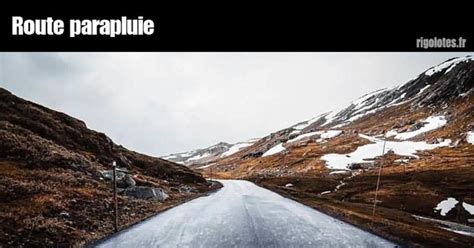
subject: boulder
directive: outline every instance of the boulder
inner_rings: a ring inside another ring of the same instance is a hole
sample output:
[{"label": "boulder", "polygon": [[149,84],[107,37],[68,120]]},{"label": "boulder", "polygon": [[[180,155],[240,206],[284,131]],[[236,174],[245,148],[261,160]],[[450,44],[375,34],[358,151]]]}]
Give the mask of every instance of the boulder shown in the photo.
[{"label": "boulder", "polygon": [[162,189],[144,186],[137,186],[135,187],[130,187],[124,190],[123,193],[125,195],[130,196],[141,199],[152,200],[164,201],[165,200],[169,197]]},{"label": "boulder", "polygon": [[124,177],[117,181],[117,187],[122,188],[134,187],[136,184],[136,183],[132,176],[128,174],[125,174]]},{"label": "boulder", "polygon": [[[134,187],[136,184],[135,180],[133,178],[130,174],[126,173],[125,172],[121,170],[117,170],[116,172],[117,182],[117,187],[122,188]],[[112,181],[113,179],[113,170],[107,170],[99,172],[103,178],[109,181]]]},{"label": "boulder", "polygon": [[420,122],[417,123],[411,126],[408,130],[409,131],[415,131],[423,127],[424,125],[424,123]]},{"label": "boulder", "polygon": [[198,191],[195,188],[187,185],[186,185],[179,187],[179,192],[182,193],[188,193],[192,192],[196,193]]},{"label": "boulder", "polygon": [[259,151],[261,152],[254,152],[247,154],[242,157],[242,159],[255,158],[261,157],[263,154],[263,152]]},{"label": "boulder", "polygon": [[[113,171],[111,170],[103,170],[105,171],[100,171],[100,176],[107,180],[113,180]],[[120,180],[120,178],[124,177],[125,173],[121,171],[117,170],[116,173],[117,180]]]},{"label": "boulder", "polygon": [[361,162],[363,163],[352,163],[347,166],[347,168],[352,170],[363,169],[367,169],[374,166],[373,165],[372,163],[367,163]]},{"label": "boulder", "polygon": [[288,137],[288,139],[293,139],[297,137],[298,137],[299,134],[297,133],[292,133],[294,134],[290,134]]}]

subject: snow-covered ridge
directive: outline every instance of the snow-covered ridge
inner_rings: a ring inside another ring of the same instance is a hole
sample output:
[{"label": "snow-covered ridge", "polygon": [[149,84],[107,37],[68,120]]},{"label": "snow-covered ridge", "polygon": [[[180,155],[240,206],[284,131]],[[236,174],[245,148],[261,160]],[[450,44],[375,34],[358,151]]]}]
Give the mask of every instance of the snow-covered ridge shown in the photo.
[{"label": "snow-covered ridge", "polygon": [[191,151],[180,153],[170,154],[161,158],[168,160],[178,163],[186,165],[201,164],[205,164],[216,160],[217,159],[229,156],[243,149],[252,145],[260,139],[258,138],[254,138],[246,141],[233,144],[222,142],[203,149],[199,149]]},{"label": "snow-covered ridge", "polygon": [[447,73],[454,68],[457,64],[462,62],[466,62],[470,60],[473,60],[473,57],[469,55],[468,55],[464,57],[455,58],[444,62],[427,70],[425,73],[425,75],[430,76],[438,72],[440,72],[446,69],[448,69],[443,73]]},{"label": "snow-covered ridge", "polygon": [[290,128],[295,129],[296,132],[298,132],[305,128],[309,126],[320,119],[320,118],[325,116],[327,114],[321,114],[321,115],[314,117],[306,121],[300,122],[290,127]]},{"label": "snow-covered ridge", "polygon": [[454,58],[429,69],[416,78],[405,83],[401,84],[389,89],[380,89],[364,95],[354,101],[347,107],[338,111],[332,111],[318,116],[308,121],[307,121],[291,127],[295,129],[302,129],[307,127],[316,122],[321,122],[320,127],[326,127],[339,128],[351,123],[368,115],[373,114],[384,109],[406,103],[416,99],[424,97],[426,91],[431,90],[432,86],[427,78],[438,72],[442,71],[446,74],[462,62],[469,62],[474,60],[473,56],[469,55],[464,57]]},{"label": "snow-covered ridge", "polygon": [[351,104],[355,106],[356,109],[359,109],[364,106],[364,102],[373,96],[387,90],[384,87],[383,89],[379,89],[364,95],[351,103]]}]

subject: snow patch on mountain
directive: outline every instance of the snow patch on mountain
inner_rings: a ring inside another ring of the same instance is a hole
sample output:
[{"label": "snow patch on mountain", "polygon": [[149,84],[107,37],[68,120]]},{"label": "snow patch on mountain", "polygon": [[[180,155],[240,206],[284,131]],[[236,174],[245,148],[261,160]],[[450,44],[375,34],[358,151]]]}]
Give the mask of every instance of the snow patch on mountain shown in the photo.
[{"label": "snow patch on mountain", "polygon": [[467,131],[466,138],[467,142],[471,144],[474,144],[474,131],[469,131],[468,133]]},{"label": "snow patch on mountain", "polygon": [[385,133],[385,137],[390,137],[398,135],[398,132],[397,131],[392,129],[393,130],[389,130],[389,131]]},{"label": "snow patch on mountain", "polygon": [[290,136],[292,135],[296,135],[302,132],[301,131],[301,130],[295,130],[291,132],[290,135]]},{"label": "snow patch on mountain", "polygon": [[432,85],[426,85],[426,86],[419,90],[418,94],[417,92],[418,95],[425,91],[425,90],[431,86]]},{"label": "snow patch on mountain", "polygon": [[295,131],[300,131],[305,128],[309,126],[318,120],[326,114],[321,114],[321,115],[314,117],[306,121],[301,122],[294,125],[289,128],[295,129]]},{"label": "snow patch on mountain", "polygon": [[324,132],[321,135],[321,139],[330,139],[336,137],[342,133],[342,131],[340,130],[328,130]]},{"label": "snow patch on mountain", "polygon": [[285,151],[286,149],[287,148],[283,147],[283,143],[281,143],[273,147],[267,151],[261,156],[264,157],[279,153]]},{"label": "snow patch on mountain", "polygon": [[168,155],[170,156],[161,157],[166,160],[177,158],[177,156],[175,155]]},{"label": "snow patch on mountain", "polygon": [[[346,122],[347,123],[345,124],[350,123],[367,115],[377,112],[382,108],[385,108],[383,107],[379,108],[377,108],[367,111],[360,113],[357,112],[354,116],[350,117]],[[385,107],[389,107],[387,106],[389,105],[385,106]]]},{"label": "snow patch on mountain", "polygon": [[208,157],[212,154],[208,153],[204,153],[204,154],[197,155],[188,159],[187,160],[187,161],[200,160],[204,158]]},{"label": "snow patch on mountain", "polygon": [[465,202],[462,203],[464,204],[462,204],[465,210],[467,211],[472,215],[474,215],[474,205],[469,204]]},{"label": "snow patch on mountain", "polygon": [[346,174],[351,172],[347,170],[335,170],[337,171],[333,171],[329,173],[330,175],[339,174]]},{"label": "snow patch on mountain", "polygon": [[212,163],[202,166],[201,166],[196,169],[204,169],[212,166],[216,163]]},{"label": "snow patch on mountain", "polygon": [[[375,143],[360,146],[353,152],[346,154],[335,154],[335,153],[323,155],[321,159],[326,161],[327,167],[333,169],[346,169],[350,165],[354,163],[371,163],[371,159],[381,155],[384,141],[375,137],[360,134],[359,136]],[[418,157],[414,154],[418,151],[435,149],[435,148],[449,145],[452,140],[447,139],[437,144],[430,144],[421,141],[417,142],[411,141],[386,141],[385,151],[392,150],[396,154],[404,156]]]},{"label": "snow patch on mountain", "polygon": [[366,101],[373,96],[387,90],[384,88],[382,89],[376,90],[367,94],[364,95],[351,103],[356,106],[353,108],[355,109],[359,109],[363,106],[364,106]]},{"label": "snow patch on mountain", "polygon": [[422,127],[416,130],[407,132],[399,133],[395,130],[391,130],[386,133],[386,137],[396,136],[395,137],[395,139],[404,140],[412,138],[423,133],[431,131],[439,128],[445,125],[446,125],[447,121],[445,117],[446,116],[430,116],[421,122],[425,124]]},{"label": "snow patch on mountain", "polygon": [[229,156],[241,150],[254,144],[256,142],[252,141],[249,141],[251,142],[245,142],[237,143],[231,146],[227,152],[222,153],[221,157],[224,157]]},{"label": "snow patch on mountain", "polygon": [[445,200],[444,200],[437,204],[437,206],[433,210],[440,211],[440,215],[445,216],[451,209],[455,207],[455,205],[459,202],[454,198],[450,197]]},{"label": "snow patch on mountain", "polygon": [[321,142],[327,139],[330,139],[335,137],[342,133],[342,131],[338,130],[328,130],[324,131],[316,131],[303,134],[300,135],[294,138],[287,141],[286,143],[293,143],[293,142],[302,140],[313,136],[320,135],[320,139],[317,140],[317,142]]},{"label": "snow patch on mountain", "polygon": [[297,124],[298,125],[291,127],[297,130],[299,130],[303,129],[309,125],[308,122],[303,122],[305,123]]},{"label": "snow patch on mountain", "polygon": [[324,117],[325,118],[325,122],[321,125],[322,127],[327,125],[328,124],[329,124],[334,121],[336,116],[338,113],[338,111],[333,111],[326,113]]},{"label": "snow patch on mountain", "polygon": [[320,135],[323,131],[314,131],[316,132],[311,132],[303,134],[300,135],[294,138],[287,141],[287,143],[291,143],[296,141],[303,140],[303,139],[311,137],[316,135]]}]

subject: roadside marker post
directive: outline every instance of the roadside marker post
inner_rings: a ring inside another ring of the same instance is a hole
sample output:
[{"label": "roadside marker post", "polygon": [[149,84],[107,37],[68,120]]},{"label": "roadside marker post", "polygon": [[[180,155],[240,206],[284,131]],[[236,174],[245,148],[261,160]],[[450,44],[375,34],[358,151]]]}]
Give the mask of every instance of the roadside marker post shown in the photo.
[{"label": "roadside marker post", "polygon": [[210,183],[211,183],[210,187],[212,187],[212,183],[213,185],[212,180],[212,167],[209,167],[210,171]]},{"label": "roadside marker post", "polygon": [[117,232],[118,232],[118,210],[117,195],[117,191],[116,172],[116,163],[114,160],[112,164],[113,168],[113,191],[114,197],[113,195],[114,201],[114,231]]},{"label": "roadside marker post", "polygon": [[[381,174],[383,166],[384,159],[383,157],[385,153],[386,141],[384,138],[384,140],[382,152],[381,161],[380,163],[378,175],[376,187],[374,200],[372,212],[371,227],[373,227],[373,223],[374,219],[376,206],[378,193],[381,176]],[[384,136],[385,137],[385,133]]]}]

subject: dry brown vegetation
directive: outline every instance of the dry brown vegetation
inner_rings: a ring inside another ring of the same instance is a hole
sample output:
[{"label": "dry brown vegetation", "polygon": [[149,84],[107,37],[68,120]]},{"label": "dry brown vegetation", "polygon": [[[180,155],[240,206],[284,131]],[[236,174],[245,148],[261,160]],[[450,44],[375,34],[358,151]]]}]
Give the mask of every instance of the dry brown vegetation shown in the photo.
[{"label": "dry brown vegetation", "polygon": [[[2,199],[2,208],[0,208],[0,243],[7,247],[79,247],[104,237],[113,233],[113,215],[112,186],[110,182],[104,182],[97,179],[69,169],[56,168],[46,169],[28,169],[21,163],[9,161],[0,161],[0,199]],[[166,209],[204,194],[210,190],[207,184],[196,185],[196,192],[180,192],[178,183],[153,183],[168,192],[170,196],[165,202],[144,200],[118,195],[120,219],[119,225],[121,229],[158,213]]]}]

